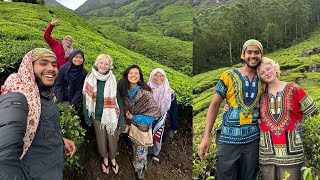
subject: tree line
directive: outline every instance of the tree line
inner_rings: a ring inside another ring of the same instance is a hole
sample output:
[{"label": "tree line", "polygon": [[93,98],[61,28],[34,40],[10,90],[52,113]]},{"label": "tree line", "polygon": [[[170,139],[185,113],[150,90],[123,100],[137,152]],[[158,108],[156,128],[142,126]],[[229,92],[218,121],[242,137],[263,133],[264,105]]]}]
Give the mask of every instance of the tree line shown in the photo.
[{"label": "tree line", "polygon": [[320,6],[318,6],[319,0],[284,0],[280,1],[276,0],[235,0],[229,3],[226,3],[207,8],[199,7],[195,9],[193,28],[194,39],[193,50],[193,75],[222,67],[231,66],[240,62],[240,54],[243,42],[248,39],[254,38],[262,42],[264,46],[264,53],[273,51],[280,48],[290,47],[305,39],[320,22]]},{"label": "tree line", "polygon": [[35,4],[39,4],[44,5],[45,3],[45,1],[43,0],[10,0],[13,2],[22,2]]}]

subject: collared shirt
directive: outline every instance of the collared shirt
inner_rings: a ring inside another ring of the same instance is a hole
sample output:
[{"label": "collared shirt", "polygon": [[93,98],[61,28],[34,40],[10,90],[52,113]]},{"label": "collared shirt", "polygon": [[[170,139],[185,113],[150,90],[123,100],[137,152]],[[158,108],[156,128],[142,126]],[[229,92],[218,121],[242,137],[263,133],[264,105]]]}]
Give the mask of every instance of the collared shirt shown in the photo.
[{"label": "collared shirt", "polygon": [[250,82],[248,77],[242,74],[236,69],[230,69],[232,70],[225,71],[218,82],[214,93],[219,95],[222,99],[226,99],[227,103],[230,107],[228,112],[224,113],[222,122],[221,127],[221,136],[219,141],[231,144],[243,144],[251,142],[254,140],[259,138],[259,127],[258,123],[259,115],[259,101],[260,97],[264,90],[264,86],[258,76],[254,76]]}]

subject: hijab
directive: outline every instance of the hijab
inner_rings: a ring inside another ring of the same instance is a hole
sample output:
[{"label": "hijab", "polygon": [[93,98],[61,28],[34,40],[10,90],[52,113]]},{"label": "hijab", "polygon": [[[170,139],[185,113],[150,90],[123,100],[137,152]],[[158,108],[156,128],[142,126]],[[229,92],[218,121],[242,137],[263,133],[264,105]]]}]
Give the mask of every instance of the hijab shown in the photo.
[{"label": "hijab", "polygon": [[[168,79],[164,70],[160,68],[156,68],[151,72],[148,83],[147,84],[151,87],[153,94],[153,96],[157,104],[161,114],[162,115],[170,109],[171,103],[171,94],[175,93],[174,92],[170,87]],[[157,72],[161,73],[164,77],[164,79],[163,83],[159,85],[154,81],[154,77]]]}]

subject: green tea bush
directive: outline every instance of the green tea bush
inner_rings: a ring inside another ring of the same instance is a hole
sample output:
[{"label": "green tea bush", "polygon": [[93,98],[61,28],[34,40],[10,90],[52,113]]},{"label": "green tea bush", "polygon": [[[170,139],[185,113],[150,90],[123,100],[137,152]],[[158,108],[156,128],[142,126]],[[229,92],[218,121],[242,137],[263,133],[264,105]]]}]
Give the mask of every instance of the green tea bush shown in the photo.
[{"label": "green tea bush", "polygon": [[58,102],[58,109],[59,107],[61,121],[60,122],[62,135],[66,138],[71,140],[75,143],[77,150],[74,155],[70,158],[66,156],[65,157],[65,164],[67,167],[67,169],[79,169],[79,171],[82,167],[80,166],[79,159],[79,152],[80,146],[84,140],[86,130],[81,127],[80,122],[80,118],[77,112],[73,106],[69,106],[63,105],[64,104]]},{"label": "green tea bush", "polygon": [[204,180],[204,179],[208,180],[215,179],[215,177],[214,177],[216,169],[215,170],[216,158],[217,150],[215,144],[212,144],[210,151],[206,160],[200,161],[197,156],[197,149],[194,149],[193,152],[193,172],[192,179],[197,180]]},{"label": "green tea bush", "polygon": [[[303,142],[305,153],[306,158],[305,162],[307,167],[312,167],[312,173],[314,178],[319,178],[320,170],[320,119],[320,113],[318,113],[318,114],[307,119],[303,122]],[[318,101],[318,108],[320,104],[320,101]]]}]

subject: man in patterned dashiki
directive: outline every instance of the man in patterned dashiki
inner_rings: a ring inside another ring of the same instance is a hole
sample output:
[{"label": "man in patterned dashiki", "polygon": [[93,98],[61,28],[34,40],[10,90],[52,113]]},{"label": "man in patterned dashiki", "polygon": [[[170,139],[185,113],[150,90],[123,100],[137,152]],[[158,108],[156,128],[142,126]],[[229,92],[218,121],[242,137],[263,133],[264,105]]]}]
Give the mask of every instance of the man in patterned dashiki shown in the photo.
[{"label": "man in patterned dashiki", "polygon": [[260,115],[261,119],[260,128],[260,139],[259,160],[262,178],[264,180],[280,180],[285,179],[285,170],[290,174],[288,180],[301,180],[301,168],[304,161],[304,155],[302,141],[302,127],[301,125],[303,118],[308,116],[315,112],[317,108],[315,101],[300,87],[294,83],[281,81],[279,80],[281,71],[278,63],[264,56],[261,63],[258,67],[258,75],[267,85],[266,90],[261,97],[260,104]]},{"label": "man in patterned dashiki", "polygon": [[226,99],[226,103],[230,106],[229,110],[223,116],[222,123],[219,128],[221,132],[221,136],[217,137],[217,162],[216,166],[217,170],[216,177],[219,180],[256,180],[258,168],[258,159],[259,151],[258,147],[259,143],[259,126],[258,122],[259,116],[259,100],[264,90],[264,86],[259,78],[258,78],[256,70],[262,59],[263,47],[259,41],[251,39],[244,43],[241,54],[241,58],[244,65],[240,68],[236,68],[225,71],[221,76],[216,86],[213,99],[208,109],[206,120],[205,132],[201,143],[198,149],[198,154],[201,160],[205,159],[209,150],[210,144],[210,134],[215,121],[218,114],[219,108],[223,100]]}]

